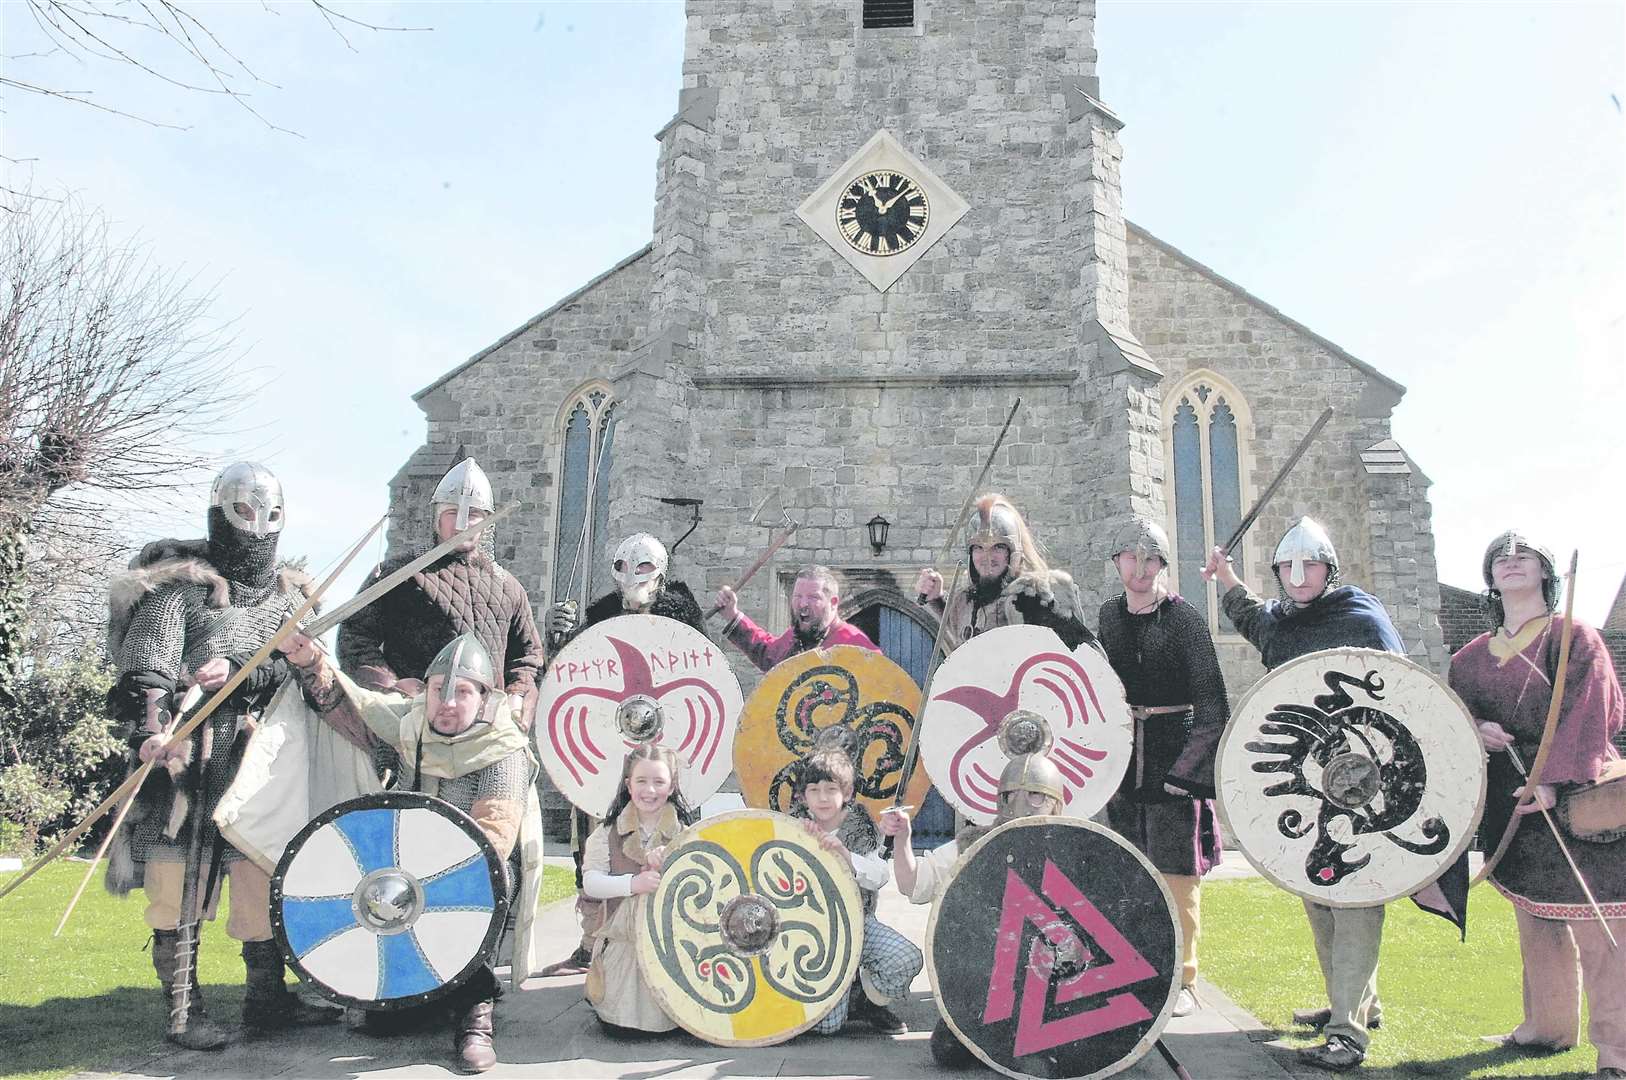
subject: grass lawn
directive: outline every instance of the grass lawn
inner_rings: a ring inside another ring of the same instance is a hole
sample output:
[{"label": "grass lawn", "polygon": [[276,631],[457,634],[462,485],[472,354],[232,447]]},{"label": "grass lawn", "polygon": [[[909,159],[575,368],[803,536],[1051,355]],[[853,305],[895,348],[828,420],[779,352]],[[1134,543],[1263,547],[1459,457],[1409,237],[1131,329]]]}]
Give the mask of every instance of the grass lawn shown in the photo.
[{"label": "grass lawn", "polygon": [[[1522,1020],[1520,965],[1512,905],[1487,885],[1471,891],[1468,941],[1462,944],[1452,926],[1404,901],[1391,904],[1386,918],[1379,973],[1384,1027],[1375,1032],[1361,1077],[1592,1077],[1596,1068],[1596,1053],[1585,1041],[1584,1015],[1580,1048],[1550,1057],[1526,1057],[1491,1047],[1478,1039],[1483,1034],[1508,1032]],[[1309,927],[1300,900],[1262,880],[1214,882],[1202,887],[1203,927],[1200,950],[1203,974],[1268,1026],[1294,1033],[1291,1016],[1294,1009],[1326,1005]],[[1309,1037],[1294,1040],[1294,1045],[1312,1045]]]},{"label": "grass lawn", "polygon": [[[161,1026],[166,1015],[147,951],[140,893],[119,901],[101,888],[99,872],[60,938],[50,936],[87,866],[82,862],[58,862],[48,867],[0,903],[0,1076],[52,1080],[163,1044]],[[203,931],[199,972],[210,1014],[231,1025],[238,1020],[244,990],[240,944],[225,937],[223,914]],[[575,893],[570,871],[547,867],[540,902],[545,905]],[[0,885],[16,875],[0,873]]]}]

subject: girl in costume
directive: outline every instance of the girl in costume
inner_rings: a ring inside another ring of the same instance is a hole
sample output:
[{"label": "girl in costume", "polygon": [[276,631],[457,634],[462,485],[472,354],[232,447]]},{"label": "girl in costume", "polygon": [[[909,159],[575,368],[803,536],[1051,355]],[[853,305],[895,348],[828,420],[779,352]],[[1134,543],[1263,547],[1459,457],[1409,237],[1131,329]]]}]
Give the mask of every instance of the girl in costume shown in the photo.
[{"label": "girl in costume", "polygon": [[591,900],[604,902],[606,915],[596,936],[585,992],[607,1032],[618,1035],[667,1032],[675,1027],[638,970],[635,951],[636,931],[628,898],[655,892],[667,845],[697,817],[678,788],[680,761],[673,750],[648,743],[635,747],[625,758],[621,784],[601,823],[588,837],[583,853],[583,893]]},{"label": "girl in costume", "polygon": [[[1495,629],[1474,639],[1453,656],[1448,679],[1476,719],[1490,762],[1483,835],[1496,848],[1514,821],[1512,837],[1490,875],[1491,882],[1514,906],[1522,959],[1524,1020],[1511,1032],[1486,1038],[1504,1047],[1537,1053],[1568,1049],[1578,1042],[1581,991],[1584,986],[1590,1013],[1588,1036],[1598,1051],[1597,1078],[1626,1080],[1626,836],[1607,841],[1565,838],[1568,847],[1622,948],[1615,952],[1540,809],[1553,810],[1564,794],[1589,784],[1621,762],[1611,740],[1623,730],[1623,695],[1606,645],[1595,629],[1573,621],[1562,704],[1552,733],[1545,733],[1564,621],[1554,614],[1560,590],[1552,553],[1512,530],[1493,540],[1481,563]],[[1515,766],[1514,753],[1527,769],[1533,767],[1544,740],[1551,745],[1533,793]]]}]

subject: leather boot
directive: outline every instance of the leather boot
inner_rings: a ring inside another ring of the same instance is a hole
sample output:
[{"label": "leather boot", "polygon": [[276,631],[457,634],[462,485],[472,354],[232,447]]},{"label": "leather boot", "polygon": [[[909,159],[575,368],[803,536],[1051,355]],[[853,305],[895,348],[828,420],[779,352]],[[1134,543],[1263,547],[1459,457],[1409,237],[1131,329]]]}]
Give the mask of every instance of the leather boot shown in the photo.
[{"label": "leather boot", "polygon": [[311,1005],[303,1001],[287,988],[283,958],[275,941],[243,942],[242,953],[246,971],[246,991],[243,1006],[243,1025],[251,1031],[268,1031],[335,1022],[343,1016],[343,1010],[336,1007]]},{"label": "leather boot", "polygon": [[493,1042],[493,1025],[494,1003],[490,1000],[482,1000],[474,1003],[458,1016],[454,1034],[454,1046],[457,1056],[457,1064],[464,1073],[479,1073],[491,1069],[498,1061]]},{"label": "leather boot", "polygon": [[197,984],[195,969],[191,972],[191,1000],[186,1028],[178,1033],[169,1031],[173,1005],[173,989],[178,956],[179,932],[174,930],[154,930],[151,949],[152,962],[163,992],[164,1002],[163,1011],[166,1041],[190,1050],[219,1050],[231,1041],[227,1033],[211,1021],[206,1015],[202,996]]}]

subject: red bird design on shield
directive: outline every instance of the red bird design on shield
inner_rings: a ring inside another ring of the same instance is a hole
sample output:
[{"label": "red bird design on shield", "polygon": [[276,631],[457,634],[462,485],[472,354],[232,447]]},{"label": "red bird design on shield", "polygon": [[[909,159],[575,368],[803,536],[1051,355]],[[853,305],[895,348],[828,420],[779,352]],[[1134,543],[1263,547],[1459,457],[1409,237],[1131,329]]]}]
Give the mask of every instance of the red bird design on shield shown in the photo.
[{"label": "red bird design on shield", "polygon": [[[594,742],[587,725],[595,701],[607,701],[613,706],[639,694],[655,700],[665,716],[657,744],[672,747],[692,769],[708,772],[721,744],[725,728],[725,705],[719,691],[707,680],[691,675],[659,682],[650,659],[638,647],[608,634],[605,639],[614,650],[620,663],[606,665],[609,670],[619,669],[623,686],[582,685],[565,692],[554,701],[547,719],[548,738],[575,783],[581,784],[585,775],[597,775],[610,756]],[[624,753],[637,743],[622,737],[623,746],[609,766],[619,771]]]}]

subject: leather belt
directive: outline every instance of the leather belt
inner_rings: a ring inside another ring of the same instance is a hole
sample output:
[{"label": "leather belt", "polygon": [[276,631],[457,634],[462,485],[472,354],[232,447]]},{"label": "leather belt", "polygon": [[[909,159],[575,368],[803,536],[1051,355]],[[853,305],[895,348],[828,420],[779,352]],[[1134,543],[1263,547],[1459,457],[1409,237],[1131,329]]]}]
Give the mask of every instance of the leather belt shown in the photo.
[{"label": "leather belt", "polygon": [[1131,706],[1132,715],[1136,719],[1145,719],[1155,716],[1181,714],[1193,711],[1194,706],[1188,704],[1184,705],[1150,706]]}]

